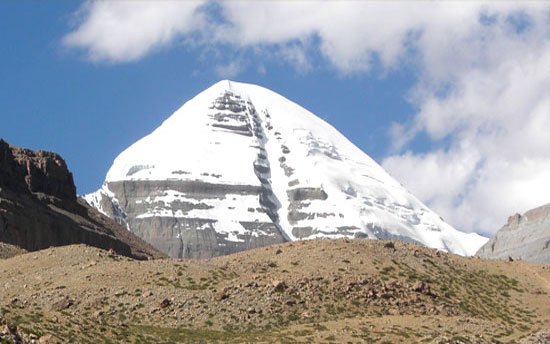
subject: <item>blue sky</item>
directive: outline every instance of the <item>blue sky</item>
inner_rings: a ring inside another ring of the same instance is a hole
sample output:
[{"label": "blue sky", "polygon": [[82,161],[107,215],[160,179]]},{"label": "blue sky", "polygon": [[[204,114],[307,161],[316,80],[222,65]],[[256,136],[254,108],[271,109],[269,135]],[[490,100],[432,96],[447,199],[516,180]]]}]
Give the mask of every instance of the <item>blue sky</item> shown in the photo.
[{"label": "blue sky", "polygon": [[64,157],[73,171],[79,194],[98,189],[115,156],[132,143],[150,132],[189,98],[223,78],[259,84],[280,93],[322,117],[382,165],[416,195],[459,229],[490,234],[503,224],[507,216],[550,201],[550,155],[548,151],[550,124],[550,6],[546,3],[451,3],[301,2],[137,2],[9,1],[0,3],[0,40],[4,49],[0,55],[0,109],[2,121],[0,136],[13,145],[55,151]]}]

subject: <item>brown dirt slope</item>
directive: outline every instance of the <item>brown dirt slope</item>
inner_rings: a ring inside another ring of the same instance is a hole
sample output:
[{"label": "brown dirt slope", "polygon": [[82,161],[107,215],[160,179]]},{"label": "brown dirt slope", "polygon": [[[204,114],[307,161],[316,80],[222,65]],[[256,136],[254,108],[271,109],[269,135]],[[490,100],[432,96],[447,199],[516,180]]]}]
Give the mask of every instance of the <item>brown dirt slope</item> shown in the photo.
[{"label": "brown dirt slope", "polygon": [[16,246],[0,242],[0,259],[4,259],[13,257],[20,254],[26,253],[27,251],[20,248]]},{"label": "brown dirt slope", "polygon": [[544,343],[550,324],[549,267],[521,262],[488,261],[477,258],[465,258],[399,242],[387,242],[363,240],[293,242],[208,260],[169,260],[137,261],[83,245],[62,247],[33,252],[0,261],[0,339],[20,337],[23,342],[32,340],[87,343],[107,342],[118,343],[277,342],[370,343]]}]

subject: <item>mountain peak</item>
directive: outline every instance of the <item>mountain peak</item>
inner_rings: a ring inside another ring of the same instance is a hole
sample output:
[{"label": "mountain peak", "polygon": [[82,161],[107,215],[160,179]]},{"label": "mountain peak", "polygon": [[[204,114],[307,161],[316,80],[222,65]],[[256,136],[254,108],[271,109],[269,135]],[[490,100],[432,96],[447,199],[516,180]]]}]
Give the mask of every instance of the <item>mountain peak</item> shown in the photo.
[{"label": "mountain peak", "polygon": [[530,210],[522,215],[517,213],[509,217],[507,223],[484,245],[480,249],[476,254],[482,258],[503,259],[519,259],[541,263],[550,263],[550,203]]},{"label": "mountain peak", "polygon": [[406,190],[372,159],[353,144],[329,124],[305,109],[282,96],[264,87],[226,80],[222,80],[197,95],[172,114],[161,126],[129,147],[116,158],[100,191],[87,196],[89,202],[105,213],[116,218],[159,249],[175,257],[208,257],[289,240],[322,238],[365,237],[376,239],[401,239],[465,255],[473,254],[487,240],[475,234],[467,234],[456,231]]},{"label": "mountain peak", "polygon": [[211,89],[215,90],[218,92],[226,90],[229,91],[233,91],[233,84],[237,82],[235,82],[231,80],[225,79],[224,79],[215,83],[209,87],[205,90],[202,92],[205,92]]},{"label": "mountain peak", "polygon": [[217,82],[213,84],[198,94],[196,97],[202,96],[203,95],[209,97],[216,97],[220,94],[224,92],[246,93],[248,89],[253,88],[261,88],[267,91],[276,93],[272,91],[255,84],[241,82],[225,79]]}]

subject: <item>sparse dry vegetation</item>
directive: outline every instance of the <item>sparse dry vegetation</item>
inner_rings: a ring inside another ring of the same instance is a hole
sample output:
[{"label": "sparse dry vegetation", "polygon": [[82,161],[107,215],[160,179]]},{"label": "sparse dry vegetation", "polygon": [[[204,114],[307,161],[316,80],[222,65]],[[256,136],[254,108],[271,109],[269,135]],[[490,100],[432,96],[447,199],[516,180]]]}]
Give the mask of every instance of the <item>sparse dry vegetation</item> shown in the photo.
[{"label": "sparse dry vegetation", "polygon": [[475,258],[465,258],[399,242],[391,244],[367,240],[293,242],[203,261],[187,260],[136,261],[83,245],[55,248],[21,255],[0,261],[0,334],[7,341],[10,327],[25,340],[45,338],[51,341],[89,343],[260,342],[416,343],[470,343],[519,342],[550,328],[549,267],[521,262],[488,261]]}]

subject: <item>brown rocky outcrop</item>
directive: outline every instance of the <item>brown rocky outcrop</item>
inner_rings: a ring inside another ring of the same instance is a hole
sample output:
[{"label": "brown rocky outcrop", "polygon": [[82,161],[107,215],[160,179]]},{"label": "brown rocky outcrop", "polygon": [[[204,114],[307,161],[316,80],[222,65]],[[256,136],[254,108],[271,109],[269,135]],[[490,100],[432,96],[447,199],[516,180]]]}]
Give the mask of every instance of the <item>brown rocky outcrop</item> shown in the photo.
[{"label": "brown rocky outcrop", "polygon": [[65,162],[58,154],[42,151],[36,151],[13,147],[0,138],[0,241],[30,251],[43,249],[48,247],[82,243],[106,249],[111,249],[120,254],[140,259],[162,257],[160,253],[115,222],[87,205],[87,203],[77,197],[72,175]]},{"label": "brown rocky outcrop", "polygon": [[0,342],[15,343],[15,344],[24,343],[24,341],[16,325],[8,321],[0,316]]},{"label": "brown rocky outcrop", "polygon": [[25,171],[25,181],[28,188],[31,192],[39,192],[53,196],[61,199],[72,200],[76,200],[76,189],[74,185],[72,174],[70,173],[64,160],[58,154],[42,151],[34,151],[26,149],[14,148],[12,150],[16,161]]}]

